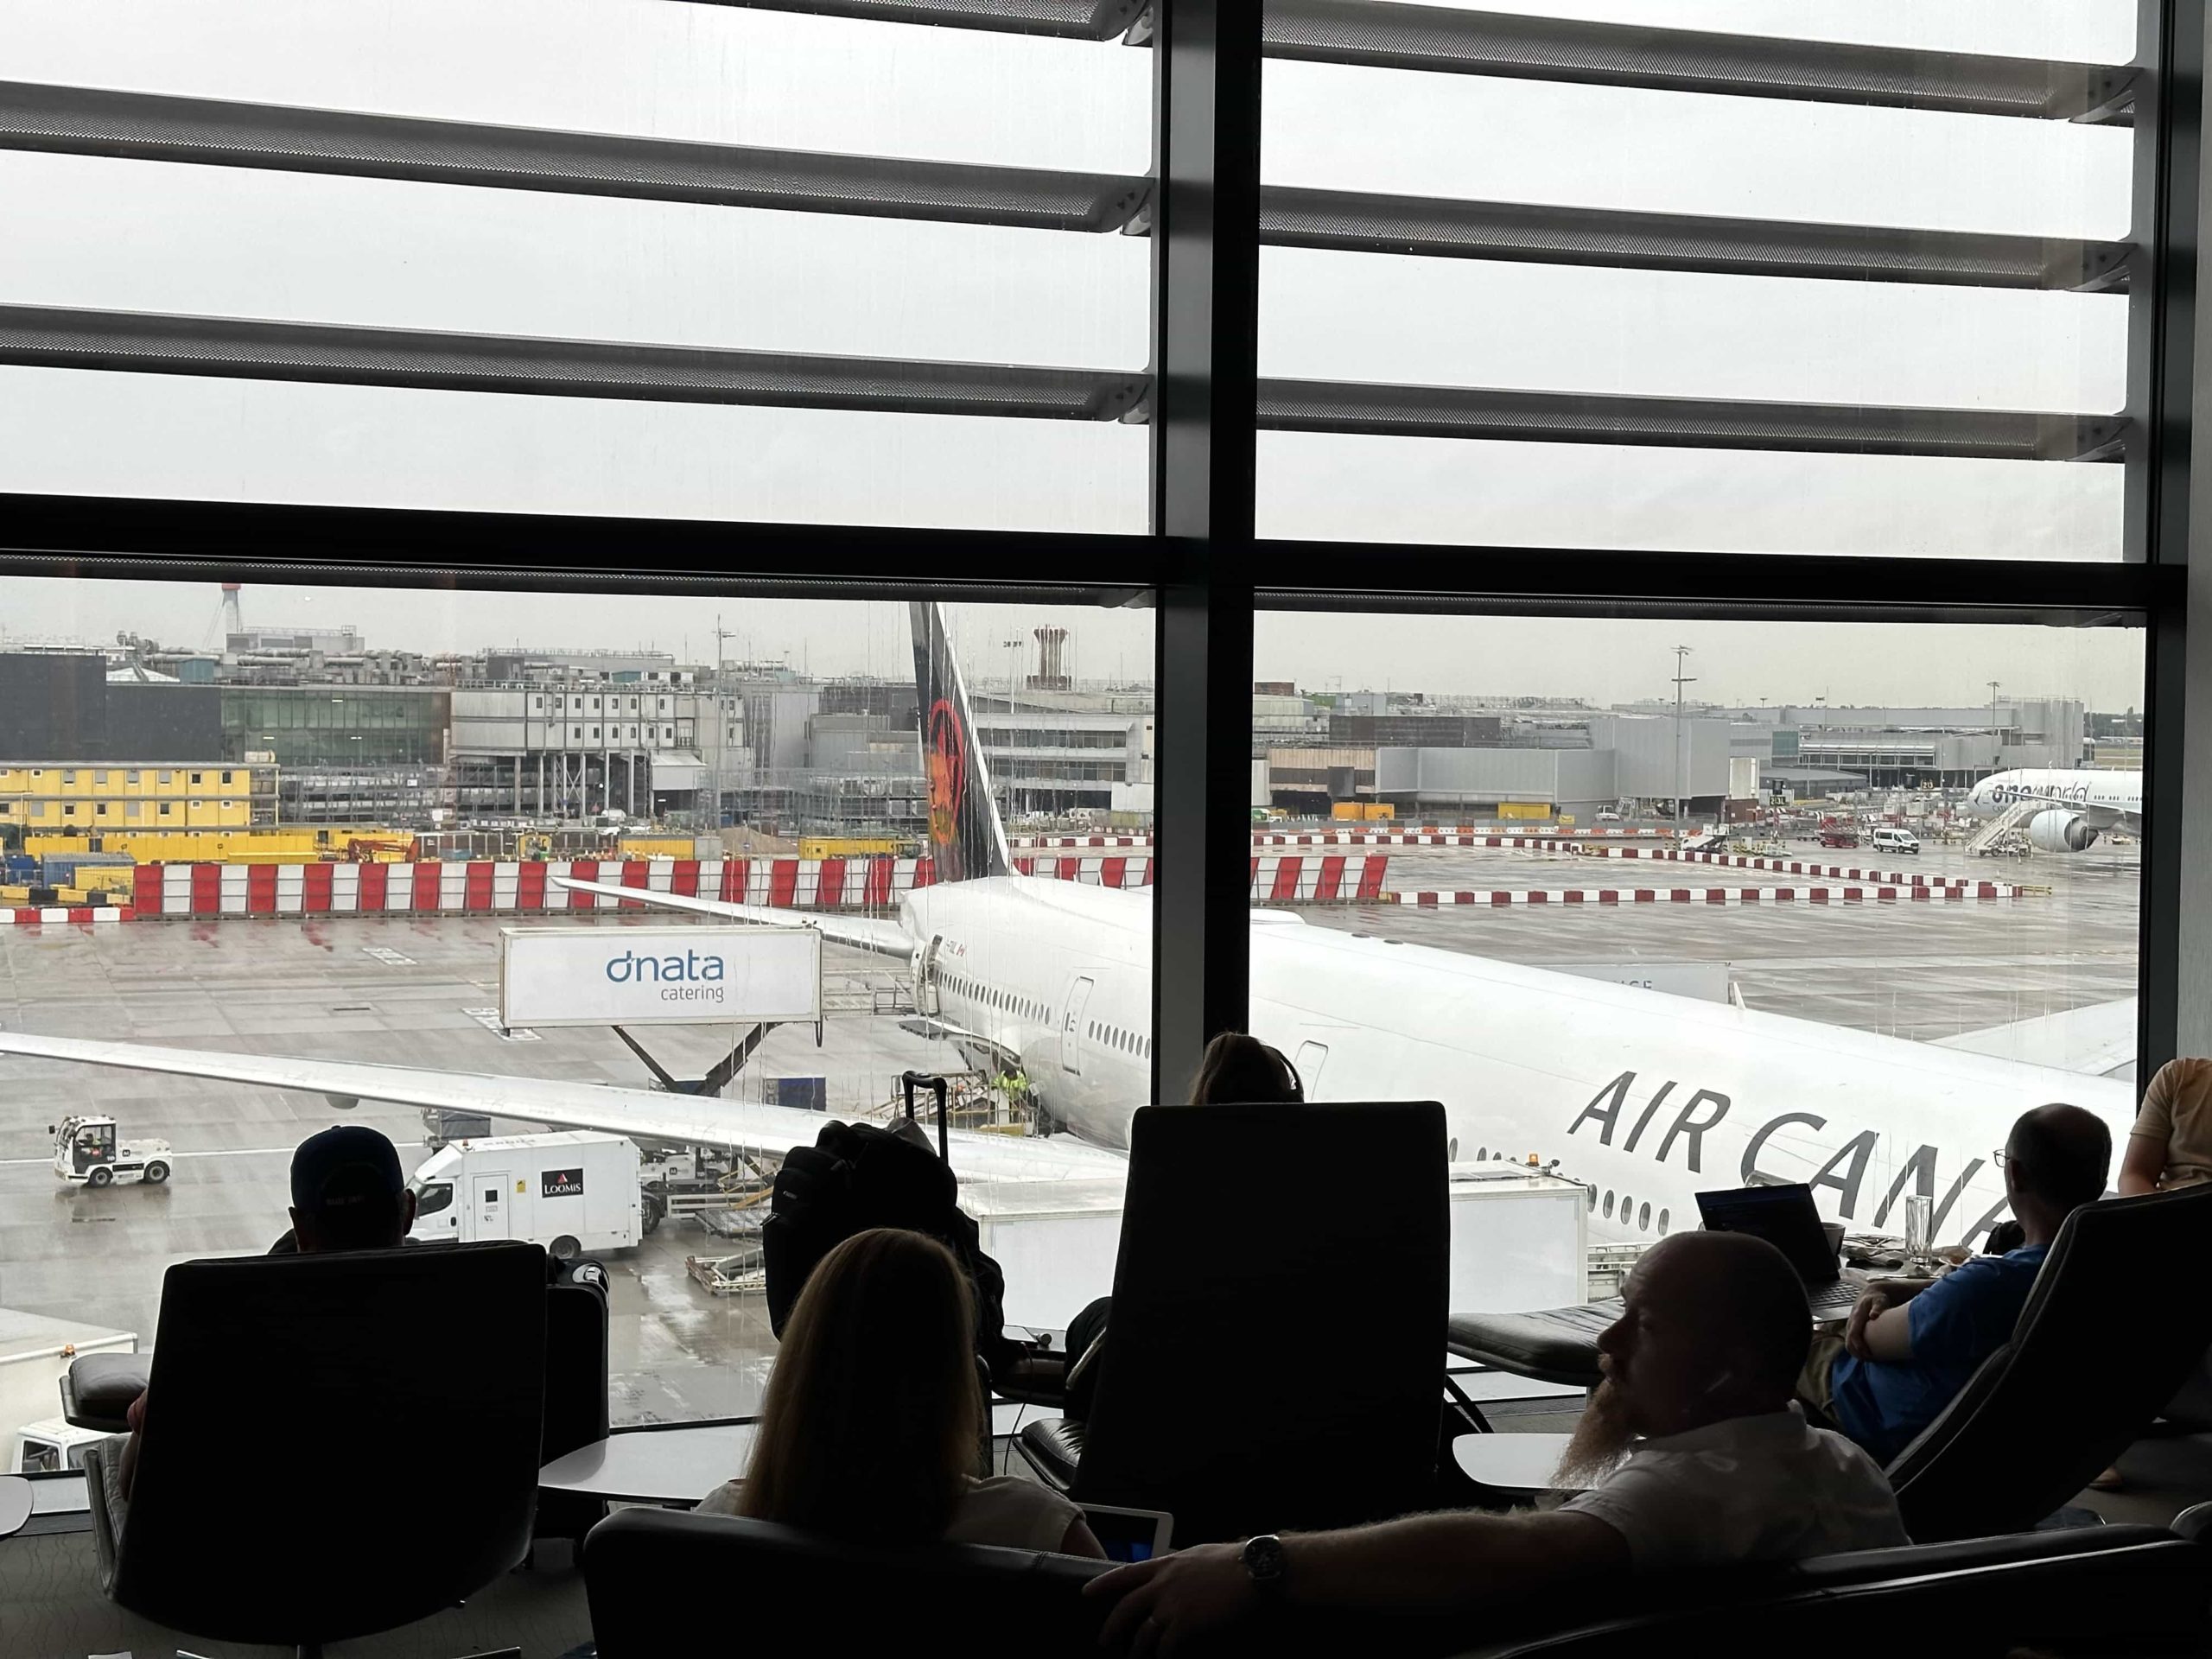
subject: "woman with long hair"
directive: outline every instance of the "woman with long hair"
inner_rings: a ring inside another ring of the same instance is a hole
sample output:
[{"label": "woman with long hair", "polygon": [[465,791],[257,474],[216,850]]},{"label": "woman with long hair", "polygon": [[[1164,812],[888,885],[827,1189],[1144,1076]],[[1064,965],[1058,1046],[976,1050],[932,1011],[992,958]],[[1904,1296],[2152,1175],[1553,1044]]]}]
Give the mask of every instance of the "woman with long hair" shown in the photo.
[{"label": "woman with long hair", "polygon": [[887,1228],[862,1231],[836,1246],[814,1269],[796,1304],[776,1357],[746,1477],[721,1486],[697,1506],[701,1512],[748,1516],[864,1544],[983,1543],[1103,1557],[1077,1506],[1052,1491],[1023,1479],[975,1477],[986,1410],[976,1359],[972,1294],[957,1260],[940,1243],[916,1232]]}]

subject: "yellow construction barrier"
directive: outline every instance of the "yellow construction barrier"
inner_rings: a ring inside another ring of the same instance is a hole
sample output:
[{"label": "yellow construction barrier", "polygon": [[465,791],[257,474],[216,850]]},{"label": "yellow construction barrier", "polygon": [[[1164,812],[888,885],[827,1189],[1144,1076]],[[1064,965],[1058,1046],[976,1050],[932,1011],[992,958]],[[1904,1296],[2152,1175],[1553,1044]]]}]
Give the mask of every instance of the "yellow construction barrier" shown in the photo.
[{"label": "yellow construction barrier", "polygon": [[625,836],[620,841],[621,856],[630,859],[668,858],[687,860],[699,857],[697,839],[692,836]]},{"label": "yellow construction barrier", "polygon": [[[52,890],[54,897],[41,900],[41,906],[84,907],[91,903],[91,895],[87,891],[75,887],[59,887]],[[31,902],[30,895],[32,889],[24,886],[0,886],[0,908],[28,906]]]},{"label": "yellow construction barrier", "polygon": [[315,861],[328,852],[342,856],[349,840],[395,836],[382,826],[318,825],[295,829],[105,831],[94,836],[31,835],[25,838],[24,851],[37,855],[97,850],[127,855],[138,862],[207,862],[251,863]]},{"label": "yellow construction barrier", "polygon": [[895,837],[801,836],[798,842],[798,856],[804,860],[877,855],[907,855],[914,850],[912,842]]}]

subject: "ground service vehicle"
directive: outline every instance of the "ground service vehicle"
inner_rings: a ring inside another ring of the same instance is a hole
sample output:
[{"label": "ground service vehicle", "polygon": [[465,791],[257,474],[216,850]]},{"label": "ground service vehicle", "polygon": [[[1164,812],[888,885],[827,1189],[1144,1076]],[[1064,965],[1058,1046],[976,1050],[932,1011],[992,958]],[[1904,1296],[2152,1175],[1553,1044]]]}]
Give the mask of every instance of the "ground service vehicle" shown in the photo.
[{"label": "ground service vehicle", "polygon": [[75,1427],[59,1416],[25,1424],[15,1433],[7,1473],[25,1474],[84,1470],[86,1452],[90,1446],[111,1437],[104,1431]]},{"label": "ground service vehicle", "polygon": [[11,1441],[8,1473],[79,1466],[81,1446],[105,1437],[97,1431],[75,1429],[52,1416],[59,1400],[61,1383],[76,1358],[92,1354],[128,1355],[137,1351],[138,1339],[133,1332],[0,1307],[0,1440]]},{"label": "ground service vehicle", "polygon": [[458,1141],[436,1152],[418,1168],[410,1187],[416,1194],[416,1217],[410,1236],[419,1241],[513,1239],[538,1243],[557,1260],[570,1261],[581,1254],[635,1246],[642,1235],[639,1152],[634,1143],[620,1135],[582,1130]]},{"label": "ground service vehicle", "polygon": [[54,1166],[58,1179],[99,1187],[134,1180],[157,1185],[166,1181],[171,1172],[171,1146],[167,1141],[151,1139],[121,1144],[113,1117],[72,1116],[48,1128],[55,1138]]},{"label": "ground service vehicle", "polygon": [[1922,851],[1922,845],[1917,836],[1909,830],[1897,828],[1882,827],[1873,830],[1871,838],[1871,847],[1875,850],[1898,854],[1916,855]]},{"label": "ground service vehicle", "polygon": [[1860,845],[1857,826],[1848,822],[1824,818],[1819,828],[1818,839],[1820,846],[1827,848],[1852,849]]}]

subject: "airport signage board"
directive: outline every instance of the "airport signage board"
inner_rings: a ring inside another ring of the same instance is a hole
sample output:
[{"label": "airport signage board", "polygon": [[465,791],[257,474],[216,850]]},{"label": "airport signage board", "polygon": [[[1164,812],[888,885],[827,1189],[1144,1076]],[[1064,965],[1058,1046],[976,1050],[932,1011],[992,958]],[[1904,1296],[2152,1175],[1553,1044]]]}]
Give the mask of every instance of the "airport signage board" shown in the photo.
[{"label": "airport signage board", "polygon": [[502,929],[500,1019],[507,1029],[552,1027],[750,1022],[817,1022],[822,1017],[821,934],[811,927],[676,925],[601,926]]}]

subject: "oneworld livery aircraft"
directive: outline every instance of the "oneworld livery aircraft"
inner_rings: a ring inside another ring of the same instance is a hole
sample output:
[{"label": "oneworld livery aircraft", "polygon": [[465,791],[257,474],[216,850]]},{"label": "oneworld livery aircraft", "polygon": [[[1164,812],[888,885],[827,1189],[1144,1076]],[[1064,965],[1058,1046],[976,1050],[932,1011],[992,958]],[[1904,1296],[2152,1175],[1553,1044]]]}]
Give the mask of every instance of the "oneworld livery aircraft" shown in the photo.
[{"label": "oneworld livery aircraft", "polygon": [[[1825,1214],[1855,1228],[1901,1230],[1904,1196],[1933,1197],[1942,1238],[1977,1240],[2005,1211],[1993,1153],[2022,1109],[2060,1099],[2094,1109],[2124,1141],[2134,1096],[2128,1082],[2011,1058],[2064,1045],[2011,1026],[1930,1045],[1306,925],[1293,913],[1253,912],[1251,1030],[1294,1058],[1314,1100],[1433,1099],[1444,1103],[1455,1160],[1535,1158],[1591,1188],[1594,1242],[1639,1242],[1694,1217],[1696,1192],[1767,1179],[1809,1181]],[[954,1132],[951,1159],[963,1179],[1121,1178],[1131,1114],[1150,1097],[1151,895],[1015,874],[941,612],[918,603],[911,607],[938,884],[907,895],[896,918],[846,918],[570,880],[578,890],[718,919],[817,927],[827,940],[905,961],[913,979],[918,1028],[953,1043],[976,1065],[1024,1071],[1052,1135],[1018,1139]],[[0,1033],[0,1052],[315,1091],[344,1106],[365,1098],[773,1154],[813,1140],[817,1113],[652,1091],[337,1061],[239,1056],[128,1043]],[[2092,1015],[2109,1031],[2095,1073],[2124,1068],[2133,1050],[2126,1003],[2024,1023],[2028,1027]]]},{"label": "oneworld livery aircraft", "polygon": [[2031,845],[2046,853],[2084,851],[2113,830],[2139,837],[2142,833],[2143,773],[2139,771],[2016,769],[1995,773],[1974,785],[1964,807],[1971,816],[1993,818],[2018,810]]}]

